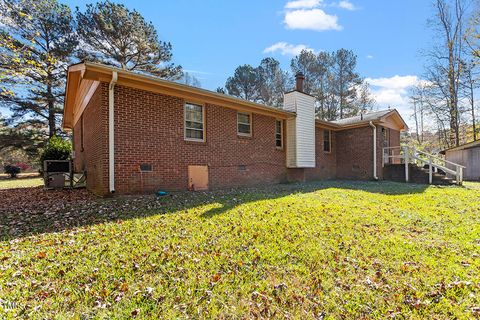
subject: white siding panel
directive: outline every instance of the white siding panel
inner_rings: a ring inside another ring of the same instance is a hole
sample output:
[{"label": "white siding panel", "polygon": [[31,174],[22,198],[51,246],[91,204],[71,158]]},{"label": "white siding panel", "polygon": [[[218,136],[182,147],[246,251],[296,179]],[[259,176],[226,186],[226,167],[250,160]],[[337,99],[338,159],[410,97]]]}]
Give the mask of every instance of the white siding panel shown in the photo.
[{"label": "white siding panel", "polygon": [[[293,168],[315,168],[315,114],[314,97],[296,91],[285,94],[284,100],[284,107],[286,110],[296,112],[296,118],[291,120],[294,124],[287,125],[290,129],[287,128],[287,132],[288,136],[287,141],[287,166]],[[295,153],[295,158],[290,154]]]}]

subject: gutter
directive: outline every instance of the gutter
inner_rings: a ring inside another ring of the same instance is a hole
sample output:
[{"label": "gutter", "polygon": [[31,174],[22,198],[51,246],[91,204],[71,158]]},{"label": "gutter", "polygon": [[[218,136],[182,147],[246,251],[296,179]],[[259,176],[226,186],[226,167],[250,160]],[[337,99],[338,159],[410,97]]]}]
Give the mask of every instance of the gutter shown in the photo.
[{"label": "gutter", "polygon": [[112,71],[112,78],[109,84],[109,96],[108,103],[109,101],[108,118],[108,139],[109,161],[109,192],[114,194],[115,190],[115,159],[114,154],[115,150],[114,145],[114,89],[118,79],[118,75],[117,71]]},{"label": "gutter", "polygon": [[371,120],[369,123],[370,126],[373,130],[373,176],[374,180],[379,180],[378,176],[377,175],[377,145],[376,141],[377,135],[377,128],[373,123]]}]

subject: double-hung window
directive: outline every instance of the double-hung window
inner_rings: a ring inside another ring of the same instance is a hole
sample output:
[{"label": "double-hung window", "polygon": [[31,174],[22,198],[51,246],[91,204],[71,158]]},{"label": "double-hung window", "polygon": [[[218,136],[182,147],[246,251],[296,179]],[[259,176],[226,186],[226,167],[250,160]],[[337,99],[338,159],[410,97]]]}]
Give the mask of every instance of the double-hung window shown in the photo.
[{"label": "double-hung window", "polygon": [[251,136],[252,132],[251,127],[251,114],[249,113],[242,113],[238,112],[237,115],[237,134],[241,136]]},{"label": "double-hung window", "polygon": [[283,121],[279,120],[276,120],[275,122],[276,126],[275,135],[275,139],[276,147],[280,149],[283,148]]},{"label": "double-hung window", "polygon": [[329,130],[323,130],[323,148],[324,152],[329,153],[331,152],[331,131]]},{"label": "double-hung window", "polygon": [[204,122],[204,106],[186,103],[184,108],[185,120],[185,139],[195,141],[205,141]]}]

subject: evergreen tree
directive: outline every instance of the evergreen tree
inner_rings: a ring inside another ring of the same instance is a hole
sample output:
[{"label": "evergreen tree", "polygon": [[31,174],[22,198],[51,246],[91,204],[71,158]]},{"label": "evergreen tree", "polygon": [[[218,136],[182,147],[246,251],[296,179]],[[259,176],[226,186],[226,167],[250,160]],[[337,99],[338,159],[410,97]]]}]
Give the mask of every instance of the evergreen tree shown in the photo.
[{"label": "evergreen tree", "polygon": [[11,119],[17,126],[29,131],[38,130],[37,134],[52,136],[57,132],[58,116],[62,113],[65,84],[66,70],[77,44],[71,12],[67,5],[59,4],[56,0],[3,0],[0,4],[1,19],[0,40],[0,72],[2,83],[0,90],[0,104],[12,111]]},{"label": "evergreen tree", "polygon": [[357,57],[351,50],[341,49],[332,54],[333,68],[332,72],[334,81],[333,82],[333,90],[338,99],[338,116],[340,119],[356,115],[360,112],[358,106],[355,102],[357,95],[357,87],[361,85],[362,80],[356,71]]},{"label": "evergreen tree", "polygon": [[305,76],[304,87],[304,92],[308,94],[312,94],[318,87],[318,82],[320,74],[320,68],[318,58],[316,54],[312,51],[303,49],[300,54],[292,59],[290,64],[293,75],[300,72]]},{"label": "evergreen tree", "polygon": [[229,95],[239,97],[249,101],[258,102],[260,99],[261,81],[261,77],[257,69],[249,65],[244,65],[237,67],[233,76],[227,79],[225,87]]},{"label": "evergreen tree", "polygon": [[[233,76],[228,78],[225,86],[227,94],[251,101],[265,104],[270,106],[279,107],[283,106],[283,95],[289,85],[290,87],[288,74],[282,70],[278,61],[270,57],[262,60],[258,67],[253,67],[250,65],[242,65],[237,68]],[[217,92],[225,93],[224,88],[218,88]]]},{"label": "evergreen tree", "polygon": [[273,58],[266,58],[261,61],[260,65],[257,69],[258,74],[259,72],[258,80],[261,81],[260,86],[260,92],[259,94],[261,102],[265,104],[270,106],[281,107],[283,104],[283,96],[287,88],[288,78],[288,74],[282,70],[278,61]]},{"label": "evergreen tree", "polygon": [[182,77],[182,68],[171,63],[172,55],[172,45],[168,42],[160,41],[155,28],[151,22],[146,22],[142,15],[135,10],[131,11],[123,5],[106,0],[95,4],[88,4],[84,13],[77,8],[76,14],[78,26],[77,31],[81,40],[79,54],[80,59],[100,62],[128,70],[137,71],[155,75],[166,79],[177,80]]},{"label": "evergreen tree", "polygon": [[341,49],[331,53],[323,52],[316,54],[311,51],[304,50],[297,56],[292,59],[291,64],[292,73],[302,72],[305,76],[305,83],[304,88],[305,92],[314,96],[317,102],[317,117],[330,121],[340,119],[358,114],[364,108],[371,109],[374,103],[368,88],[356,71],[356,55],[351,51],[345,49]]}]

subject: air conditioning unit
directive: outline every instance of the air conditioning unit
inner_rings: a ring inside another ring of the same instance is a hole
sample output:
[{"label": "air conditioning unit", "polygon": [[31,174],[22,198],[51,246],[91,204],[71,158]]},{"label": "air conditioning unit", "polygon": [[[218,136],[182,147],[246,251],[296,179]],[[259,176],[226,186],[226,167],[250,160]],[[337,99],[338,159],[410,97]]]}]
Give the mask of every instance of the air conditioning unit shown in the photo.
[{"label": "air conditioning unit", "polygon": [[60,189],[65,187],[65,182],[70,181],[70,177],[72,173],[72,162],[68,160],[44,160],[44,182],[45,188],[50,189]]}]

